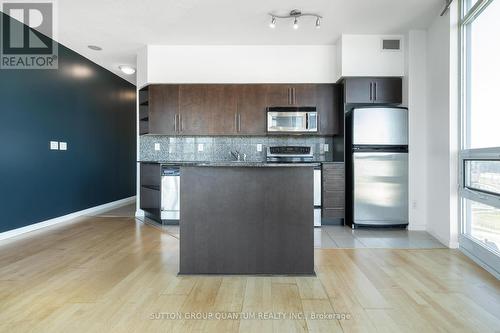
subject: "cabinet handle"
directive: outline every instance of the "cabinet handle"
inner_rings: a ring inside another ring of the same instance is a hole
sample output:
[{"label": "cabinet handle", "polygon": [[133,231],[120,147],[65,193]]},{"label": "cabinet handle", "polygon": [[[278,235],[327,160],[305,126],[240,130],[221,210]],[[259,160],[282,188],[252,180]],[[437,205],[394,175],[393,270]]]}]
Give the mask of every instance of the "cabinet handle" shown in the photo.
[{"label": "cabinet handle", "polygon": [[296,99],[295,88],[292,88],[292,104],[295,105],[296,105]]},{"label": "cabinet handle", "polygon": [[289,105],[293,104],[291,102],[291,88],[287,88],[288,92],[288,103]]},{"label": "cabinet handle", "polygon": [[238,132],[242,131],[241,130],[241,115],[242,114],[238,113]]},{"label": "cabinet handle", "polygon": [[370,101],[372,101],[373,97],[372,99],[373,95],[372,97],[373,92],[373,88],[372,90],[373,86],[373,84],[374,83],[370,82]]},{"label": "cabinet handle", "polygon": [[374,82],[374,101],[378,100],[377,99],[377,84],[378,83]]},{"label": "cabinet handle", "polygon": [[179,114],[179,124],[180,132],[184,131],[183,130],[183,127],[182,116],[183,115]]},{"label": "cabinet handle", "polygon": [[235,113],[234,116],[234,121],[235,131],[238,132],[238,113]]},{"label": "cabinet handle", "polygon": [[174,132],[177,132],[177,116],[179,115],[175,114],[174,117]]}]

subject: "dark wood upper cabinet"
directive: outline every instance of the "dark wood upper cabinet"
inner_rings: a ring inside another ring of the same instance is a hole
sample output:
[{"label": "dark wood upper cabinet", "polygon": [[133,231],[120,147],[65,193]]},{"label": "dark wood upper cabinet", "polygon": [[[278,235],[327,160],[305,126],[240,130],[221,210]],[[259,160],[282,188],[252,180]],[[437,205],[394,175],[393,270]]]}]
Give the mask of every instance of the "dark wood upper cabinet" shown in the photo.
[{"label": "dark wood upper cabinet", "polygon": [[237,120],[237,133],[244,135],[265,135],[267,131],[267,115],[266,108],[268,107],[266,98],[267,86],[259,84],[244,84],[237,86],[237,110],[238,112],[236,122]]},{"label": "dark wood upper cabinet", "polygon": [[179,95],[179,85],[153,85],[149,87],[149,133],[152,134],[173,135],[178,134]]},{"label": "dark wood upper cabinet", "polygon": [[341,113],[339,86],[332,84],[190,84],[173,85],[165,84],[163,85],[150,85],[149,90],[149,133],[165,135],[267,135],[267,115],[266,108],[270,106],[316,106],[319,114],[318,135],[334,135],[339,133],[340,118]]},{"label": "dark wood upper cabinet", "polygon": [[382,104],[402,104],[402,79],[398,77],[376,78],[363,78],[344,78],[344,85],[345,103]]},{"label": "dark wood upper cabinet", "polygon": [[206,117],[203,117],[210,123],[209,133],[214,135],[223,134],[232,134],[237,133],[238,127],[241,122],[238,117],[237,110],[237,89],[235,85],[223,84],[216,84],[214,85],[206,85],[205,90],[205,109]]},{"label": "dark wood upper cabinet", "polygon": [[373,78],[348,78],[344,80],[345,88],[344,92],[345,94],[345,103],[373,103]]},{"label": "dark wood upper cabinet", "polygon": [[188,84],[179,86],[179,107],[178,134],[187,135],[206,135],[210,133],[211,127],[210,120],[211,116],[210,109],[210,103],[214,101],[213,96],[209,95],[215,91],[209,89],[209,85],[201,84]]},{"label": "dark wood upper cabinet", "polygon": [[374,99],[375,103],[400,104],[402,103],[402,78],[379,78],[374,80]]},{"label": "dark wood upper cabinet", "polygon": [[316,95],[317,91],[316,87],[319,85],[313,84],[299,84],[290,86],[291,92],[291,97],[292,105],[297,106],[316,106],[318,102],[317,96]]},{"label": "dark wood upper cabinet", "polygon": [[261,86],[265,86],[266,90],[265,94],[266,98],[266,106],[270,107],[277,106],[283,106],[292,105],[292,96],[291,89],[290,85],[282,84],[265,84]]}]

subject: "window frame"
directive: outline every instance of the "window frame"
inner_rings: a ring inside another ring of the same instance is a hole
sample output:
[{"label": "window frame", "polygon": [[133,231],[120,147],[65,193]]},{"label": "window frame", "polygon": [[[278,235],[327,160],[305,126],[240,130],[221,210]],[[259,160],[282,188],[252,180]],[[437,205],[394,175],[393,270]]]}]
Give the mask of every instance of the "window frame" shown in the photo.
[{"label": "window frame", "polygon": [[472,258],[480,265],[500,279],[500,254],[487,246],[479,240],[472,237],[467,229],[471,220],[470,212],[467,208],[466,199],[500,209],[500,195],[472,188],[466,187],[466,161],[485,160],[500,161],[500,147],[484,148],[470,148],[470,115],[471,105],[469,80],[470,70],[471,49],[468,44],[470,36],[470,26],[491,3],[498,0],[479,0],[467,11],[468,0],[459,0],[460,11],[459,34],[460,57],[459,62],[460,86],[459,131],[460,135],[458,160],[459,191],[460,223],[459,246],[464,253]]}]

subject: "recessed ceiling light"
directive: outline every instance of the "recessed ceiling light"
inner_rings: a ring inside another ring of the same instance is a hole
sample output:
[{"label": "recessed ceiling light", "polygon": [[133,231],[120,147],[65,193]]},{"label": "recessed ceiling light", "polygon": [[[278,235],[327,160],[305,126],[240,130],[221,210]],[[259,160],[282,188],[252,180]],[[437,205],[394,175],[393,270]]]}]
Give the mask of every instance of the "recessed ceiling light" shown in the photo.
[{"label": "recessed ceiling light", "polygon": [[95,51],[101,51],[102,49],[101,47],[94,45],[88,45],[88,48]]},{"label": "recessed ceiling light", "polygon": [[123,65],[119,66],[119,68],[124,74],[131,75],[135,73],[136,71],[136,69],[130,66],[126,65]]}]

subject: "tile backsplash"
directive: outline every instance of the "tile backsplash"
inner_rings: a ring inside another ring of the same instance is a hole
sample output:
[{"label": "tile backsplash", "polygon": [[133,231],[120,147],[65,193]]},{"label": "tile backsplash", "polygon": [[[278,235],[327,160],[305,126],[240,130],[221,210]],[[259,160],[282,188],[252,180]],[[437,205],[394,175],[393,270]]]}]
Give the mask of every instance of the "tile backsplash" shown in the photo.
[{"label": "tile backsplash", "polygon": [[[266,155],[266,150],[268,146],[284,145],[304,145],[311,146],[316,161],[328,161],[332,160],[333,153],[333,137],[315,137],[311,136],[291,137],[282,136],[242,137],[214,136],[198,137],[178,137],[151,135],[144,135],[140,137],[140,161],[229,161],[234,159],[229,152],[237,150],[241,153],[247,155],[247,161],[265,161]],[[262,152],[257,151],[258,144],[262,144]],[[325,144],[327,144],[329,149],[325,152]]]}]

